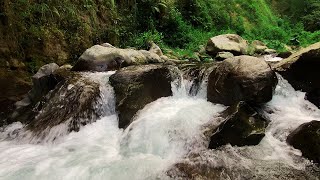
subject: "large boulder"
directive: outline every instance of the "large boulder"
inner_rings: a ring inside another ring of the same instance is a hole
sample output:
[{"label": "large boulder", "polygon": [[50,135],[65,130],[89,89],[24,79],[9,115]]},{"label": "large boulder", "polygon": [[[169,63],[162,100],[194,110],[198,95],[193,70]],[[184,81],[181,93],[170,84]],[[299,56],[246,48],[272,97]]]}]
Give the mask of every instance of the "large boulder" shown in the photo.
[{"label": "large boulder", "polygon": [[[320,73],[319,69],[320,65],[320,42],[300,50],[293,54],[289,57],[272,66],[274,69],[281,74],[284,78],[288,80],[291,85],[297,90],[299,90],[315,95],[320,91]],[[306,97],[312,102],[313,100],[320,99],[320,97],[310,96]],[[317,106],[320,102],[314,102]],[[309,97],[313,97],[310,100]]]},{"label": "large boulder", "polygon": [[320,163],[320,121],[311,121],[300,126],[289,135],[287,139],[287,142],[295,148],[301,150],[303,156],[315,162],[316,163]]},{"label": "large boulder", "polygon": [[248,45],[247,41],[242,38],[241,36],[234,34],[226,34],[222,35],[216,36],[208,40],[206,48],[206,52],[213,57],[215,57],[216,56],[218,52],[230,52],[235,55],[239,55],[246,54],[248,46]]},{"label": "large boulder", "polygon": [[244,102],[240,102],[230,107],[221,114],[227,119],[213,132],[215,132],[211,137],[210,141],[209,148],[214,149],[220,146],[228,144],[239,146],[251,145],[255,145],[259,144],[262,139],[265,135],[265,129],[269,122],[257,113],[256,110],[246,103]]},{"label": "large boulder", "polygon": [[[73,131],[78,131],[80,127],[92,122],[106,114],[102,107],[106,106],[105,100],[101,100],[100,83],[89,76],[89,75],[76,72],[70,72],[69,68],[62,67],[53,71],[44,71],[45,68],[41,68],[34,78],[39,77],[48,78],[39,82],[44,82],[46,83],[38,83],[34,82],[33,90],[28,95],[25,99],[16,103],[17,108],[12,115],[9,120],[11,122],[19,121],[26,125],[26,129],[32,132],[33,135],[41,139],[47,136],[47,135],[53,127],[60,125],[59,131],[54,131],[58,134],[51,134],[50,137],[54,138],[59,135]],[[40,92],[45,93],[41,96],[34,98],[34,92]],[[41,91],[39,90],[48,90],[48,92]]]},{"label": "large boulder", "polygon": [[95,120],[103,115],[101,111],[97,108],[100,104],[99,98],[101,98],[100,93],[100,85],[92,80],[77,73],[73,73],[68,76],[66,80],[58,84],[54,90],[50,92],[47,96],[42,99],[38,105],[33,107],[33,110],[37,115],[30,119],[28,119],[27,128],[36,134],[40,134],[45,133],[45,130],[49,130],[53,127],[58,125],[62,123],[67,123],[68,132],[74,131],[78,131],[80,128],[82,126],[95,121]]},{"label": "large boulder", "polygon": [[156,48],[151,51],[146,51],[142,50],[140,51],[132,49],[126,49],[116,48],[106,43],[102,45],[96,45],[86,50],[80,57],[78,61],[72,69],[74,71],[102,71],[117,70],[125,66],[142,64],[151,63],[158,63],[163,61],[157,53],[160,53]]},{"label": "large boulder", "polygon": [[208,80],[207,97],[210,102],[223,104],[226,105],[232,105],[240,101],[248,101],[252,103],[257,104],[268,102],[272,99],[273,93],[277,83],[277,77],[268,64],[264,61],[254,57],[244,55],[231,58],[227,59],[222,62],[218,63],[213,69],[209,76]]},{"label": "large boulder", "polygon": [[141,52],[131,49],[121,49],[108,46],[96,45],[86,50],[80,57],[78,61],[72,69],[74,71],[102,71],[115,70],[120,68],[120,67],[136,63],[139,64],[139,63],[143,63],[146,61],[145,57]]},{"label": "large boulder", "polygon": [[119,127],[124,128],[128,126],[132,121],[134,116],[138,110],[142,109],[145,105],[154,101],[159,98],[168,96],[172,96],[171,85],[172,78],[170,70],[167,66],[159,65],[140,65],[138,66],[131,66],[120,70],[110,77],[111,84],[114,88],[115,93],[116,97],[116,108],[119,114]]}]

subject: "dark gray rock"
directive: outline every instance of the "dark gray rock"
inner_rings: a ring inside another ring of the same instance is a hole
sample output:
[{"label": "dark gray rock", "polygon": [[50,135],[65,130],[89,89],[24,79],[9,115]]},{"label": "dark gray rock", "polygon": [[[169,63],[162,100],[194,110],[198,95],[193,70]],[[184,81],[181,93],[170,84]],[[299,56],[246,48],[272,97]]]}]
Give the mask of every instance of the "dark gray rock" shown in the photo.
[{"label": "dark gray rock", "polygon": [[274,65],[273,64],[273,68],[283,76],[296,90],[300,90],[305,92],[309,94],[306,98],[317,105],[320,103],[317,99],[320,99],[320,97],[318,93],[320,89],[320,73],[319,69],[320,65],[320,42],[307,47],[300,50],[293,54],[289,57]]},{"label": "dark gray rock", "polygon": [[33,87],[30,94],[31,98],[30,96],[31,101],[36,102],[38,101],[51,90],[57,85],[58,81],[54,75],[54,72],[59,69],[59,66],[58,65],[54,63],[52,63],[42,66],[34,76],[32,76]]},{"label": "dark gray rock", "polygon": [[238,146],[255,145],[259,144],[262,139],[265,135],[265,129],[269,122],[264,118],[258,114],[256,110],[246,103],[244,102],[240,102],[230,107],[220,115],[227,119],[213,132],[215,132],[211,137],[209,147],[210,149],[214,149],[218,147],[223,145],[230,144],[234,146]]},{"label": "dark gray rock", "polygon": [[172,96],[171,85],[172,78],[170,70],[167,66],[159,65],[140,65],[138,66],[131,66],[120,70],[110,77],[111,84],[114,88],[115,93],[116,97],[116,108],[119,114],[119,127],[124,128],[128,126],[132,121],[134,116],[138,110],[142,109],[145,105],[154,101],[161,97]]},{"label": "dark gray rock", "polygon": [[288,136],[287,140],[288,144],[292,145],[295,148],[301,150],[303,156],[315,162],[316,163],[320,163],[320,121],[312,121],[301,125]]},{"label": "dark gray rock", "polygon": [[102,115],[100,111],[96,107],[99,103],[100,93],[99,84],[85,77],[83,77],[79,74],[75,73],[69,75],[66,79],[57,85],[55,89],[48,94],[43,100],[33,107],[33,110],[37,115],[29,120],[27,127],[28,129],[37,134],[41,134],[46,130],[63,123],[67,122],[68,129],[71,133],[71,131],[78,131],[80,127],[92,122],[93,122]]},{"label": "dark gray rock", "polygon": [[252,103],[257,104],[268,102],[272,99],[273,93],[277,83],[277,78],[275,74],[271,69],[269,65],[264,61],[254,57],[243,55],[245,56],[236,56],[236,57],[227,59],[217,64],[213,69],[209,76],[208,80],[207,97],[210,102],[223,104],[226,105],[232,105],[240,101],[248,101]]}]

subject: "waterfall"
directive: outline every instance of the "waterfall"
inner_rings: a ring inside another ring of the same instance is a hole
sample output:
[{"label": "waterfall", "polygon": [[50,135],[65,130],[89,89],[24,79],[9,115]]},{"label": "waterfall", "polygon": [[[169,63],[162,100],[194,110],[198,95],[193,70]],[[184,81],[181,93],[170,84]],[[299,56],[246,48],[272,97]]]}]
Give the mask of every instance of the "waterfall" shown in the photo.
[{"label": "waterfall", "polygon": [[[90,73],[83,76],[89,77],[100,84],[101,99],[97,106],[104,116],[92,123],[81,127],[79,132],[66,133],[66,123],[52,128],[47,139],[41,143],[33,143],[33,141],[25,141],[29,137],[19,138],[22,134],[17,132],[24,128],[24,124],[18,123],[10,125],[0,133],[0,178],[9,180],[22,179],[115,179],[119,180],[126,179],[184,179],[180,172],[173,170],[176,164],[183,163],[200,168],[205,167],[220,170],[215,172],[218,179],[274,179],[278,178],[317,179],[314,171],[318,170],[309,161],[301,157],[301,152],[285,144],[286,137],[290,132],[301,124],[313,120],[320,120],[320,110],[304,99],[304,93],[295,91],[290,84],[279,76],[279,83],[272,101],[266,104],[261,111],[271,122],[268,127],[265,137],[258,146],[234,147],[227,145],[215,150],[207,150],[206,138],[203,134],[203,129],[207,123],[216,125],[220,123],[217,117],[226,107],[206,101],[205,77],[201,82],[195,93],[191,90],[194,79],[187,80],[183,76],[172,83],[173,96],[161,98],[147,105],[138,112],[133,123],[124,130],[118,128],[118,118],[115,111],[114,95],[111,87],[106,82],[110,74],[106,73]],[[57,137],[55,132],[64,132]]]}]

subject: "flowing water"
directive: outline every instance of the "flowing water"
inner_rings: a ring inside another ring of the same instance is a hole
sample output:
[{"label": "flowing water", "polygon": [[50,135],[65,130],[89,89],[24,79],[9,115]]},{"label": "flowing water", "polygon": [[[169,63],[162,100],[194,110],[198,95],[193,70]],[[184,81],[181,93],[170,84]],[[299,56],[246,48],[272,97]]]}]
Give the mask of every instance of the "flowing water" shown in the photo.
[{"label": "flowing water", "polygon": [[[310,162],[301,157],[301,153],[287,145],[285,141],[286,137],[290,132],[301,124],[313,120],[320,120],[320,110],[304,99],[304,93],[295,91],[286,81],[279,77],[279,83],[272,101],[263,108],[262,113],[271,120],[265,137],[259,145],[250,147],[232,147],[228,145],[216,150],[206,150],[207,141],[202,132],[204,126],[209,123],[217,125],[220,123],[217,117],[226,107],[205,101],[205,81],[199,90],[190,94],[191,81],[182,80],[172,82],[173,96],[162,98],[149,104],[143,109],[138,112],[134,122],[125,130],[118,128],[118,120],[115,110],[115,102],[112,88],[106,83],[111,73],[101,73],[97,74],[85,74],[101,84],[101,93],[101,104],[105,104],[104,108],[105,116],[93,123],[82,127],[80,131],[67,134],[60,131],[67,131],[64,124],[55,127],[53,131],[64,135],[57,138],[47,138],[53,140],[40,143],[33,143],[25,131],[23,138],[7,138],[13,136],[17,130],[23,131],[23,124],[17,123],[8,126],[0,135],[0,179],[55,179],[108,179],[112,180],[133,179],[177,179],[181,177],[178,171],[176,176],[168,172],[179,162],[199,165],[204,164],[212,169],[221,169],[216,178],[223,179],[255,179],[290,178],[290,174],[299,173],[292,177],[299,179],[316,179],[316,170]],[[55,133],[49,133],[48,136],[55,136]],[[190,154],[199,154],[191,157]]]}]

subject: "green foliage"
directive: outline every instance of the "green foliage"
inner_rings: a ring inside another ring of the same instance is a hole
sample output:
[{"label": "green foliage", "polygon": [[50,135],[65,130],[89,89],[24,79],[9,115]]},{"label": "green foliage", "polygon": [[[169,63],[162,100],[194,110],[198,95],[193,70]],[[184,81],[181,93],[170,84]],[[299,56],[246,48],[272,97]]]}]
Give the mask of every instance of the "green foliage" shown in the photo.
[{"label": "green foliage", "polygon": [[[71,56],[69,62],[73,62],[87,48],[94,44],[105,42],[124,47],[129,46],[140,48],[147,48],[148,41],[153,41],[163,48],[173,49],[176,56],[183,57],[187,56],[192,57],[201,45],[205,45],[209,37],[227,33],[237,33],[249,41],[260,40],[264,42],[270,47],[282,52],[285,45],[293,45],[291,39],[296,38],[303,47],[320,40],[319,22],[320,16],[320,0],[308,0],[304,1],[298,0],[280,0],[276,2],[282,2],[280,7],[286,7],[292,16],[279,16],[271,5],[271,0],[129,0],[125,1],[103,0],[65,0],[57,1],[53,0],[41,1],[19,0],[6,0],[11,2],[6,12],[1,12],[0,16],[8,16],[11,24],[12,37],[16,39],[23,55],[25,59],[31,57],[31,61],[27,63],[32,70],[42,62],[47,61],[47,58],[40,49],[34,52],[29,52],[28,47],[41,48],[52,40],[59,40],[60,45],[63,44]],[[299,23],[302,18],[303,22]]]},{"label": "green foliage", "polygon": [[131,38],[129,42],[125,44],[128,46],[133,46],[140,49],[147,49],[150,42],[153,42],[159,45],[163,45],[163,35],[160,33],[156,31],[148,31],[139,34]]}]

